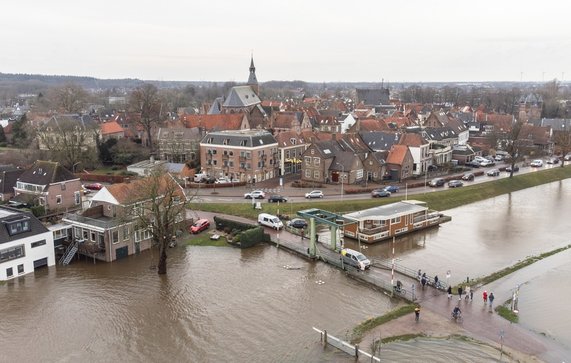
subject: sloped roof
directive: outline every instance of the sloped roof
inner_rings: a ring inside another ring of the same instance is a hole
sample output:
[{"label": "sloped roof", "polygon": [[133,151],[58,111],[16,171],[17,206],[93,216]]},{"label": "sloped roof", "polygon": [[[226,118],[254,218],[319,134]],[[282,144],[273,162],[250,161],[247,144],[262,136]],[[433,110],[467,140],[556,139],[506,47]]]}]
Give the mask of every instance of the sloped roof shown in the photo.
[{"label": "sloped roof", "polygon": [[300,125],[303,118],[303,112],[288,111],[282,112],[277,113],[274,119],[272,124],[273,128],[283,128],[287,129],[291,128],[294,121],[298,121]]},{"label": "sloped roof", "polygon": [[403,162],[408,151],[408,147],[405,145],[393,145],[393,146],[390,151],[386,160],[386,163],[402,165]]},{"label": "sloped roof", "polygon": [[22,182],[40,185],[47,185],[60,182],[79,179],[75,175],[65,168],[58,162],[46,161],[41,161],[37,160],[34,165],[23,173],[18,180]]},{"label": "sloped roof", "polygon": [[[410,120],[406,117],[387,117],[382,120],[387,126],[389,128],[393,128],[391,129],[398,128],[396,129],[402,128],[408,126],[412,125],[411,124]],[[395,127],[391,127],[394,123]]]},{"label": "sloped roof", "polygon": [[523,124],[520,131],[519,139],[523,139],[532,140],[534,144],[548,144],[550,140],[550,127],[542,127],[536,126],[529,124]]},{"label": "sloped roof", "polygon": [[110,121],[108,122],[102,123],[100,126],[101,131],[101,135],[106,135],[124,132],[124,129],[115,121]]},{"label": "sloped roof", "polygon": [[353,163],[356,156],[353,152],[349,151],[337,151],[334,155],[334,161],[330,164],[329,170],[342,171],[349,172],[352,168]]},{"label": "sloped roof", "polygon": [[376,119],[371,118],[367,119],[361,120],[359,122],[359,127],[360,131],[388,131],[388,127],[386,125],[383,121]]},{"label": "sloped roof", "polygon": [[221,112],[222,105],[224,101],[224,98],[222,97],[217,97],[213,102],[210,108],[207,113],[207,114],[211,115],[212,114],[220,114]]},{"label": "sloped roof", "polygon": [[[296,131],[292,130],[291,131],[287,131],[281,132],[275,136],[276,139],[278,143],[279,147],[287,147],[297,145],[302,145],[306,143],[306,142],[302,134],[298,134]],[[293,140],[294,142],[291,141]]]},{"label": "sloped roof", "polygon": [[356,93],[358,102],[362,102],[365,105],[369,105],[374,106],[378,105],[389,104],[389,89],[385,88],[380,88],[376,89],[356,89]]},{"label": "sloped roof", "polygon": [[400,140],[399,144],[404,145],[406,145],[412,147],[420,147],[420,146],[428,144],[428,143],[420,134],[416,133],[406,133],[404,134],[403,134]]},{"label": "sloped roof", "polygon": [[[149,178],[143,178],[145,179],[140,179],[127,183],[118,183],[103,187],[112,195],[119,204],[126,205],[139,201],[145,200],[147,198],[142,191],[148,189]],[[176,194],[183,198],[185,197],[182,187],[174,180],[170,174],[166,173],[161,178],[159,182],[160,184],[158,194],[162,193],[167,190],[170,186],[176,184],[177,188]],[[98,192],[93,198],[98,194]]]},{"label": "sloped roof", "polygon": [[18,169],[14,167],[0,167],[0,193],[4,194],[5,193],[10,193],[10,194],[14,192],[13,187],[16,186],[16,182],[21,175],[25,171],[22,169]]},{"label": "sloped roof", "polygon": [[438,128],[425,128],[423,131],[425,138],[431,140],[435,141],[439,141],[452,138],[457,138],[458,134],[452,129],[448,127],[442,127]]},{"label": "sloped roof", "polygon": [[223,102],[223,107],[232,108],[242,108],[247,107],[261,103],[261,101],[254,91],[250,86],[235,86],[230,89],[227,99]]},{"label": "sloped roof", "polygon": [[360,132],[360,136],[363,141],[371,150],[376,151],[390,150],[393,145],[399,142],[400,136],[402,134],[392,132],[373,131],[375,132]]},{"label": "sloped roof", "polygon": [[245,115],[241,113],[237,113],[233,114],[224,114],[202,115],[183,115],[181,118],[181,122],[188,128],[197,127],[202,128],[207,131],[226,130],[239,130],[241,126],[243,118]]},{"label": "sloped roof", "polygon": [[249,147],[249,148],[276,144],[277,142],[273,135],[267,131],[263,130],[237,130],[235,131],[225,130],[223,131],[211,132],[202,138],[200,144],[224,145],[237,147]]},{"label": "sloped roof", "polygon": [[[49,231],[32,213],[22,211],[4,206],[0,206],[0,241],[5,242],[15,241],[24,238],[33,236],[41,233],[45,233]],[[11,222],[15,222],[20,220],[24,220],[28,221],[30,227],[29,231],[11,235],[8,231],[8,224]]]}]

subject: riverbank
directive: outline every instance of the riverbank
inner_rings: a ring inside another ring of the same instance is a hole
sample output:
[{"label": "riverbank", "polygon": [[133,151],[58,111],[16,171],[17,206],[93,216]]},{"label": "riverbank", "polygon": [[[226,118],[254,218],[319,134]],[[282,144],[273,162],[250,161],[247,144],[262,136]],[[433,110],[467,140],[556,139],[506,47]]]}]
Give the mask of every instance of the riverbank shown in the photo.
[{"label": "riverbank", "polygon": [[[553,182],[571,178],[571,167],[558,167],[519,175],[510,178],[506,178],[465,186],[461,188],[445,189],[441,191],[428,193],[416,193],[411,198],[426,202],[431,209],[441,211],[480,201],[501,195]],[[295,203],[263,203],[264,212],[272,214],[286,214],[293,217],[298,211],[313,208],[318,208],[337,213],[345,213],[369,208],[396,202],[405,199],[405,195],[402,190],[397,197],[353,200],[347,195],[347,199],[330,201],[324,200],[312,200]],[[201,201],[190,201],[189,205],[191,209],[226,214],[230,211],[233,215],[256,220],[259,210],[252,208],[252,203],[205,203]]]}]

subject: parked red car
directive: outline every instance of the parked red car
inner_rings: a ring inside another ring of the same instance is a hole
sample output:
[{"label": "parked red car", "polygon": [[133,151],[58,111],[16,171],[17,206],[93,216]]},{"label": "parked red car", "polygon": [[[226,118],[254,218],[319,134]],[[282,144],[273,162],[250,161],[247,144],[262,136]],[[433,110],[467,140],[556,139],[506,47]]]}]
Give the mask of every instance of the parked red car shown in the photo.
[{"label": "parked red car", "polygon": [[103,188],[103,185],[99,183],[90,183],[92,184],[87,184],[83,186],[85,189],[94,190],[99,190]]},{"label": "parked red car", "polygon": [[210,222],[206,219],[198,219],[190,228],[190,232],[194,234],[196,234],[209,228],[210,224]]}]

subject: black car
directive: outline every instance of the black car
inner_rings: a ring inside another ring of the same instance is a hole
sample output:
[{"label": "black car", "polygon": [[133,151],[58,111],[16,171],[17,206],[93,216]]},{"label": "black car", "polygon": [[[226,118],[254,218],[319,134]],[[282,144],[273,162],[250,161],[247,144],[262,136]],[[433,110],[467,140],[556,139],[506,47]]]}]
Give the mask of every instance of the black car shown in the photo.
[{"label": "black car", "polygon": [[287,202],[287,198],[283,196],[279,195],[273,195],[268,198],[268,202],[272,203],[279,202]]},{"label": "black car", "polygon": [[475,177],[476,176],[472,173],[467,173],[463,175],[461,179],[467,181],[473,181]]},{"label": "black car", "polygon": [[[515,165],[513,168],[513,172],[515,172],[519,171],[519,166]],[[507,172],[512,172],[512,168],[511,166],[507,166],[505,170]]]},{"label": "black car", "polygon": [[305,219],[295,218],[288,222],[288,226],[295,228],[301,229],[302,228],[306,228],[308,225],[307,221],[303,220]]},{"label": "black car", "polygon": [[376,189],[371,192],[371,196],[374,198],[383,197],[389,197],[391,196],[391,192],[388,191],[383,189]]}]

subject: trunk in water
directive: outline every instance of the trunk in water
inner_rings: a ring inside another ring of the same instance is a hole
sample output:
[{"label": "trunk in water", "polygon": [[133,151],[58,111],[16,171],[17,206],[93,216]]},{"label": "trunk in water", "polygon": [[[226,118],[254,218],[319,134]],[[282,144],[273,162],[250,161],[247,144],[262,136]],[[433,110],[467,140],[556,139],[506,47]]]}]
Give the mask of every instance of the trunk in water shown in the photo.
[{"label": "trunk in water", "polygon": [[162,275],[167,273],[167,260],[166,247],[166,243],[165,241],[161,241],[160,247],[159,260],[157,267],[158,275]]}]

